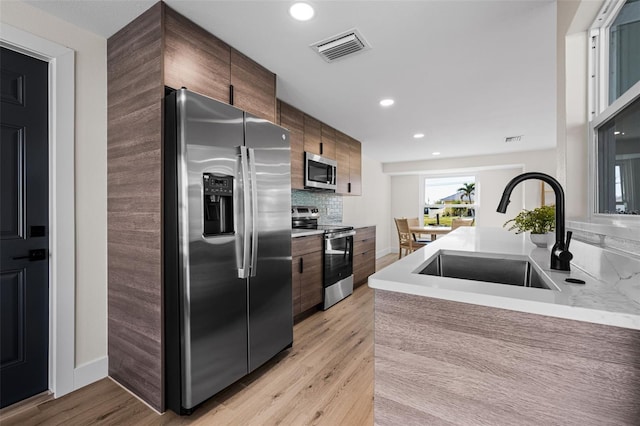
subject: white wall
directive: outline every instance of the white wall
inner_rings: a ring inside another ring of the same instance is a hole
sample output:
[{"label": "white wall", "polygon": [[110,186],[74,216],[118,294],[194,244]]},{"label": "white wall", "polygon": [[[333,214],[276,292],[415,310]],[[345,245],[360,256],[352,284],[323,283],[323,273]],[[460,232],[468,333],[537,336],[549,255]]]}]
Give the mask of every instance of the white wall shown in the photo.
[{"label": "white wall", "polygon": [[376,247],[377,257],[388,254],[391,242],[389,238],[391,221],[390,201],[390,177],[382,173],[382,164],[362,154],[362,196],[343,196],[343,222],[348,224],[363,225],[376,225]]},{"label": "white wall", "polygon": [[[498,213],[496,210],[502,195],[506,183],[516,176],[524,172],[522,167],[502,169],[483,170],[476,173],[476,196],[479,206],[476,210],[476,226],[489,227],[502,227],[505,222],[518,214],[525,206],[523,185],[518,185],[513,191],[510,197],[510,203],[505,214]],[[539,200],[529,202],[529,208],[539,207]],[[531,188],[532,193],[530,198],[535,199],[535,195],[540,192],[535,187]]]},{"label": "white wall", "polygon": [[567,101],[566,110],[565,163],[567,172],[565,185],[566,201],[566,218],[585,218],[588,214],[588,176],[589,172],[588,159],[587,79],[587,55],[589,38],[586,32],[571,35],[566,38],[566,65],[568,78],[566,82],[566,91]]},{"label": "white wall", "polygon": [[594,172],[589,170],[588,159],[588,63],[589,37],[587,30],[592,24],[604,0],[579,1],[558,1],[558,49],[564,51],[564,56],[558,59],[562,68],[559,73],[564,72],[565,87],[563,92],[559,89],[559,97],[565,96],[564,114],[565,120],[559,131],[564,140],[559,140],[558,151],[563,152],[566,175],[565,187],[566,191],[566,213],[568,218],[587,218],[589,214],[588,197],[589,191],[588,182],[589,174]]},{"label": "white wall", "polygon": [[79,366],[107,356],[107,270],[106,231],[107,227],[106,172],[107,110],[106,87],[106,39],[67,23],[25,3],[3,0],[0,4],[0,21],[72,49],[76,52],[75,87],[76,122],[75,126],[76,208],[67,214],[75,214],[76,232],[76,324],[75,365]]},{"label": "white wall", "polygon": [[419,212],[422,204],[420,193],[420,176],[416,175],[400,175],[396,176],[391,176],[390,195],[389,239],[391,243],[391,250],[398,253],[399,247],[399,240],[394,218],[405,217],[409,218],[419,216]]}]

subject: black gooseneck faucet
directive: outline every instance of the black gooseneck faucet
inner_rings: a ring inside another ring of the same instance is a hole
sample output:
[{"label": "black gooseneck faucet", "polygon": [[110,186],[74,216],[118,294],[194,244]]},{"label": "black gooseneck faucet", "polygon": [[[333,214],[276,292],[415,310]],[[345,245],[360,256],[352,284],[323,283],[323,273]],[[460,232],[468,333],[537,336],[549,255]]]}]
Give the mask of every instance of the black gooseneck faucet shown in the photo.
[{"label": "black gooseneck faucet", "polygon": [[565,199],[564,192],[559,182],[554,178],[546,174],[538,172],[528,172],[515,177],[509,182],[505,188],[497,209],[498,213],[505,213],[510,200],[510,196],[513,190],[520,182],[530,179],[539,179],[549,184],[555,192],[555,229],[556,241],[551,251],[551,256],[550,265],[551,269],[563,271],[570,271],[570,261],[573,257],[569,250],[572,233],[571,231],[567,232],[566,241],[565,240]]}]

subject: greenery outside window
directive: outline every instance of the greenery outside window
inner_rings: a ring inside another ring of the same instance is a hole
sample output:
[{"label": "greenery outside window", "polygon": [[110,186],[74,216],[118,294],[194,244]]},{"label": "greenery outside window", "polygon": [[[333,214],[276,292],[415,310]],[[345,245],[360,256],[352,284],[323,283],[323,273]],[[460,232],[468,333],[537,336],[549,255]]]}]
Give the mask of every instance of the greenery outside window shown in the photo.
[{"label": "greenery outside window", "polygon": [[450,225],[453,218],[474,218],[476,209],[478,204],[477,199],[477,193],[475,185],[475,176],[448,176],[446,177],[428,177],[424,179],[424,224],[429,225],[433,224]]}]

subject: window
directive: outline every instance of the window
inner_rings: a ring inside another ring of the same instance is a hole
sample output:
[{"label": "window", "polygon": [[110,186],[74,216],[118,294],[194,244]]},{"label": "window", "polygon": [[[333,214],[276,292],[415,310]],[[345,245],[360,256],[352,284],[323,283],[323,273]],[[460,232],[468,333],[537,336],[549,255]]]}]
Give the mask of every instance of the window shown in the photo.
[{"label": "window", "polygon": [[467,217],[471,218],[475,217],[475,210],[477,206],[477,197],[475,185],[475,176],[454,176],[450,177],[445,177],[425,178],[424,183],[424,224],[439,224],[450,225],[452,218]]},{"label": "window", "polygon": [[590,183],[590,204],[594,215],[640,215],[640,0],[614,1],[609,0],[605,3],[591,30],[591,39],[590,72],[591,76],[590,95],[590,139],[592,146],[590,153],[591,163],[596,172]]},{"label": "window", "polygon": [[597,128],[597,141],[598,213],[609,214],[640,214],[640,97],[630,105],[622,110]]},{"label": "window", "polygon": [[608,46],[609,50],[608,96],[609,104],[613,102],[640,80],[640,0],[627,0],[616,16],[608,30],[609,40]]}]

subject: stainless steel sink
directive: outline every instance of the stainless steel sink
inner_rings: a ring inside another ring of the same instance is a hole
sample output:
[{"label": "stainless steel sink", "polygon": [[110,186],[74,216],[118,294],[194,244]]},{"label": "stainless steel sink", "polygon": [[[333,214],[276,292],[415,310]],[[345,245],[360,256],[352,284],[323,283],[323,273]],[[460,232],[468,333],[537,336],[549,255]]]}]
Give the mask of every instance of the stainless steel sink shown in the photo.
[{"label": "stainless steel sink", "polygon": [[553,289],[545,282],[536,269],[529,261],[522,259],[509,259],[492,257],[484,255],[475,255],[471,256],[467,253],[447,251],[438,253],[419,273],[421,274],[486,282],[544,289]]}]

